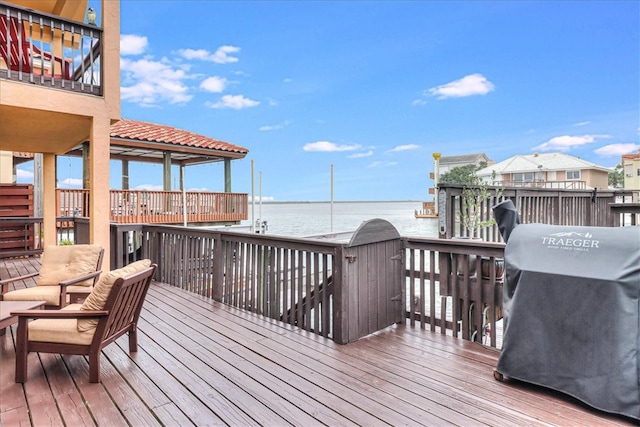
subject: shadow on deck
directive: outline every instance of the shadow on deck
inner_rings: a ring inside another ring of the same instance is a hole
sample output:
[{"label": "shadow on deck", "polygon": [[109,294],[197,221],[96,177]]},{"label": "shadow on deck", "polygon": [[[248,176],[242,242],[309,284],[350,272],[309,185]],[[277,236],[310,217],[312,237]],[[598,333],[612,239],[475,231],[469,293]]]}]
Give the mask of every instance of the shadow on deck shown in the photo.
[{"label": "shadow on deck", "polygon": [[[328,339],[158,283],[152,283],[143,309],[139,326],[139,352],[129,355],[125,336],[105,349],[102,355],[102,383],[88,384],[88,362],[84,357],[30,354],[28,380],[24,385],[14,383],[15,325],[0,340],[0,421],[3,426],[26,425],[182,425],[368,425],[484,425],[507,426],[536,425],[633,425],[629,420],[594,411],[566,396],[521,383],[500,383],[493,379],[492,373],[499,353],[475,343],[403,325],[396,325],[347,345],[339,345]],[[7,277],[9,260],[0,260],[0,277]]]}]

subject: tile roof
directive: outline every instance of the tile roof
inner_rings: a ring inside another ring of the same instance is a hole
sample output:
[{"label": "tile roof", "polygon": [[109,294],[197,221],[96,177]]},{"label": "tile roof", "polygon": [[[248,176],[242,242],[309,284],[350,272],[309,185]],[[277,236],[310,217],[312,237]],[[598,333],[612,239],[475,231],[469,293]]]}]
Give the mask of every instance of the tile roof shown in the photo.
[{"label": "tile roof", "polygon": [[111,126],[110,138],[115,138],[168,144],[230,152],[248,154],[248,149],[237,145],[170,126],[126,119],[123,119]]},{"label": "tile roof", "polygon": [[627,159],[631,160],[636,159],[640,159],[640,151],[639,149],[637,153],[624,154],[622,155],[622,159]]}]

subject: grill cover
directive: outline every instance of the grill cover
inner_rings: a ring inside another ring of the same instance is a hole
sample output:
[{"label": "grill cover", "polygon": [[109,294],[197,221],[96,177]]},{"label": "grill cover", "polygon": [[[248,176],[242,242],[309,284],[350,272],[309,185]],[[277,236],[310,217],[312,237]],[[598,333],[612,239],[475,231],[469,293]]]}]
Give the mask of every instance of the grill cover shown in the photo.
[{"label": "grill cover", "polygon": [[640,227],[584,227],[535,224],[518,224],[510,216],[513,226],[505,250],[506,280],[503,299],[503,308],[505,325],[502,350],[496,370],[505,376],[564,392],[600,410],[640,419],[640,319],[639,308],[640,286]]}]

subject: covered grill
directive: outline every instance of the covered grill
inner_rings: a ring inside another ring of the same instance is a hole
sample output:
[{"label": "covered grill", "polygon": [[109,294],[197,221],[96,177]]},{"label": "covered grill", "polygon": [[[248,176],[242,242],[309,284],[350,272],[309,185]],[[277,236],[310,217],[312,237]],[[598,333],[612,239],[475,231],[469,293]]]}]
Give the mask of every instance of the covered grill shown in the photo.
[{"label": "covered grill", "polygon": [[503,308],[505,325],[503,345],[496,371],[496,378],[512,378],[554,389],[568,394],[600,410],[640,419],[640,227],[587,227],[534,224],[520,224],[513,204],[508,200],[493,209],[507,245],[505,251],[506,279],[503,298]]}]

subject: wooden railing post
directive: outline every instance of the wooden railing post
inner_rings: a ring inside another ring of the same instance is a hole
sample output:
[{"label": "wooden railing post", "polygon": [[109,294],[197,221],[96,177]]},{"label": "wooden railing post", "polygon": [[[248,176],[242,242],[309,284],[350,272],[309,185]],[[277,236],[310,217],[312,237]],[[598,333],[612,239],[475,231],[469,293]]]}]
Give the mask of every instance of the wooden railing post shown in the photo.
[{"label": "wooden railing post", "polygon": [[348,341],[348,312],[349,290],[345,288],[346,281],[344,276],[345,272],[344,266],[345,258],[344,246],[338,246],[335,253],[333,278],[334,282],[333,311],[333,340],[340,344],[346,344]]},{"label": "wooden railing post", "polygon": [[224,271],[224,264],[223,249],[222,234],[219,232],[214,233],[213,262],[214,267],[213,272],[213,298],[217,301],[222,301],[223,293]]}]

